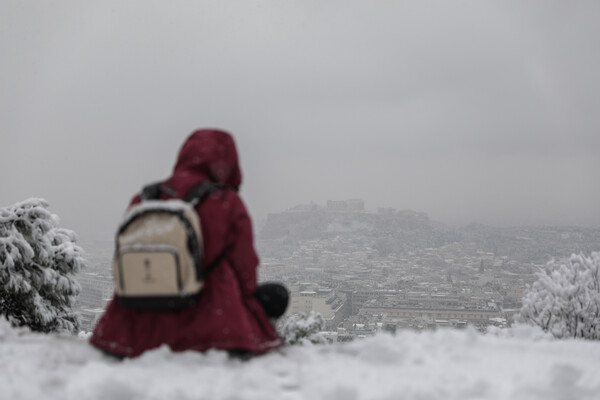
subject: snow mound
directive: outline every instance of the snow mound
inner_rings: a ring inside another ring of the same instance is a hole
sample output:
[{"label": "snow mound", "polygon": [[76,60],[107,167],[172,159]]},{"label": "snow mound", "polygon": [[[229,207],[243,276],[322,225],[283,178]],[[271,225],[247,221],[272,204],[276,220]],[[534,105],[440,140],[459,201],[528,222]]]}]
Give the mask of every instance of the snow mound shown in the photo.
[{"label": "snow mound", "polygon": [[384,335],[344,344],[289,347],[246,361],[229,358],[227,354],[221,351],[172,353],[166,346],[147,353],[136,359],[117,361],[95,350],[82,337],[38,334],[14,329],[4,320],[0,320],[0,398],[13,399],[228,399],[311,399],[349,400],[366,399],[388,400],[397,399],[518,399],[599,399],[600,377],[597,371],[600,354],[600,343],[580,340],[554,340],[534,329],[525,327],[483,335],[473,330],[459,331],[441,331],[425,333],[402,332],[394,336]]}]

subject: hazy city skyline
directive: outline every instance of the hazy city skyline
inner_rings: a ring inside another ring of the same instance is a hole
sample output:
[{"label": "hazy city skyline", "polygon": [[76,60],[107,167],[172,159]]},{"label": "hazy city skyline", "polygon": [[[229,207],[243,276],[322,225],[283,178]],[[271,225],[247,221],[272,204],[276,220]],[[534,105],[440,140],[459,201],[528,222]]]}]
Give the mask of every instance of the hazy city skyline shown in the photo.
[{"label": "hazy city skyline", "polygon": [[144,184],[169,176],[180,145],[194,128],[217,127],[230,131],[236,137],[244,178],[241,193],[254,219],[303,203],[362,198],[367,208],[388,207],[426,212],[432,219],[455,224],[478,222],[496,225],[575,225],[600,226],[600,187],[597,176],[600,166],[600,90],[598,49],[600,2],[378,2],[309,0],[300,2],[233,1],[181,3],[141,2],[5,2],[0,5],[0,49],[3,55],[0,83],[0,208],[31,197],[45,197],[64,225],[87,238],[110,238],[131,196]]}]

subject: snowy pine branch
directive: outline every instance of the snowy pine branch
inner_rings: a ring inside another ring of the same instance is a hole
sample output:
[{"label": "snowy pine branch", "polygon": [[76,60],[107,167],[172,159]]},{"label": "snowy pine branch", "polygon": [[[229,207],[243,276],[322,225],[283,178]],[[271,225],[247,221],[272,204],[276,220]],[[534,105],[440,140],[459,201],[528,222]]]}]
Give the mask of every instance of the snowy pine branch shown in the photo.
[{"label": "snowy pine branch", "polygon": [[303,344],[307,343],[318,344],[326,343],[327,341],[325,337],[320,333],[325,327],[325,321],[321,314],[311,310],[309,314],[301,313],[293,314],[286,319],[281,329],[281,333],[285,339],[286,343],[292,345]]},{"label": "snowy pine branch", "polygon": [[534,324],[551,333],[558,338],[570,337],[600,340],[600,253],[594,252],[588,257],[582,254],[572,254],[568,264],[557,265],[553,260],[547,264],[545,270],[538,272],[538,280],[530,287],[523,300],[523,305],[517,318],[518,321]]},{"label": "snowy pine branch", "polygon": [[77,238],[75,232],[58,227],[59,218],[48,210],[48,203],[42,199],[30,199],[0,210],[0,314],[5,315],[14,326],[27,326],[36,331],[46,332],[60,330],[76,331],[78,324],[78,319],[71,309],[80,291],[80,286],[75,278],[75,274],[85,267],[83,251],[76,243]]}]

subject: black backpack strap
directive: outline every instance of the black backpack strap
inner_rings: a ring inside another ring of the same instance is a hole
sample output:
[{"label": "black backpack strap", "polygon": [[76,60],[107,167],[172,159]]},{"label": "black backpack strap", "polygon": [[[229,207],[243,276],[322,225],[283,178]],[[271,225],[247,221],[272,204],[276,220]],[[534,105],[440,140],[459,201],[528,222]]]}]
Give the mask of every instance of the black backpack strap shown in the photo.
[{"label": "black backpack strap", "polygon": [[161,193],[165,193],[173,198],[177,198],[178,196],[176,192],[172,189],[161,182],[158,182],[147,185],[143,188],[140,196],[142,201],[149,200],[155,200],[160,198]]},{"label": "black backpack strap", "polygon": [[203,181],[190,189],[183,199],[185,201],[195,206],[200,203],[211,193],[218,190],[225,188],[225,186],[211,181]]},{"label": "black backpack strap", "polygon": [[[226,189],[228,186],[208,180],[199,183],[190,189],[183,199],[184,201],[189,203],[193,206],[200,204],[208,195],[216,191]],[[221,262],[227,258],[229,249],[232,246],[227,246],[222,250],[212,262],[203,269],[202,274],[204,280]]]},{"label": "black backpack strap", "polygon": [[203,271],[203,278],[205,279],[219,264],[227,258],[227,254],[231,246],[226,246],[219,254]]},{"label": "black backpack strap", "polygon": [[142,201],[149,200],[154,200],[159,198],[160,197],[161,189],[160,190],[161,183],[154,183],[145,186],[143,188],[140,196]]}]

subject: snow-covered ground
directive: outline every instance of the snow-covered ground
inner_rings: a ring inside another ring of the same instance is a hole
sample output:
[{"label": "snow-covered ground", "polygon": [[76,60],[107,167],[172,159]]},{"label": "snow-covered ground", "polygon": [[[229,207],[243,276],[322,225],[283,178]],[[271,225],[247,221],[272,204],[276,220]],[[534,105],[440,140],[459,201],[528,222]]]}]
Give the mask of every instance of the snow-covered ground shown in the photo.
[{"label": "snow-covered ground", "polygon": [[385,400],[406,399],[461,399],[600,399],[600,342],[568,340],[552,340],[533,328],[519,327],[501,333],[482,335],[473,330],[422,333],[402,332],[394,336],[383,335],[346,344],[290,347],[247,361],[231,359],[223,352],[213,351],[203,354],[192,352],[174,353],[165,348],[149,352],[137,359],[117,361],[96,352],[84,339],[55,335],[43,335],[12,329],[4,319],[0,319],[0,399],[121,399],[125,400],[148,399],[285,399],[334,400],[375,399]]}]

